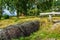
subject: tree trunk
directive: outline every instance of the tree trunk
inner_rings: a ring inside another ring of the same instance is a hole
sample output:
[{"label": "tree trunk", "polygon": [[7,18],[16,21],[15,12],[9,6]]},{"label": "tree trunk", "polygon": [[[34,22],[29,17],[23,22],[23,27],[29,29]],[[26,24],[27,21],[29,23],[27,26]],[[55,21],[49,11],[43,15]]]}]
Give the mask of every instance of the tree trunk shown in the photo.
[{"label": "tree trunk", "polygon": [[17,10],[17,18],[19,18],[19,10]]}]

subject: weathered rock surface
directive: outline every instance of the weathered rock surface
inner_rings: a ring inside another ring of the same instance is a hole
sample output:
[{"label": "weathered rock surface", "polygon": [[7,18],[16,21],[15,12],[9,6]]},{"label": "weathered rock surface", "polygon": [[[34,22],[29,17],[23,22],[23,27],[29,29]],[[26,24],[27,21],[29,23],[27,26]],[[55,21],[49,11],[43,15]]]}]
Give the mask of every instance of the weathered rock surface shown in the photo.
[{"label": "weathered rock surface", "polygon": [[25,22],[21,24],[11,25],[5,28],[6,29],[1,29],[0,32],[0,40],[11,40],[11,38],[18,38],[22,36],[24,36],[22,37],[28,36],[32,33],[38,30],[39,28],[39,21],[32,21],[28,22]]}]

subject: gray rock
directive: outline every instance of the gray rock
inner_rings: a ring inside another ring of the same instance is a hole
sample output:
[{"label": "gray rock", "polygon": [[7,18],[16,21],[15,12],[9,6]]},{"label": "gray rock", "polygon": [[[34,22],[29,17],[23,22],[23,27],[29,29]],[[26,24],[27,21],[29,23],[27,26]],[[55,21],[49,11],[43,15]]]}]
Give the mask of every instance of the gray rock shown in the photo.
[{"label": "gray rock", "polygon": [[27,36],[28,36],[33,32],[39,29],[39,22],[38,21],[35,21],[31,22],[27,22],[26,24],[26,22],[20,25],[23,27],[21,27],[24,31],[24,35]]},{"label": "gray rock", "polygon": [[6,30],[2,30],[1,32],[0,30],[0,40],[11,40],[6,37],[9,35],[6,35]]},{"label": "gray rock", "polygon": [[21,26],[15,25],[10,25],[12,26],[8,27],[5,29],[8,34],[10,38],[17,38],[24,35],[20,28],[19,27]]},{"label": "gray rock", "polygon": [[38,30],[39,28],[39,21],[32,21],[28,22],[25,22],[21,24],[11,25],[5,28],[6,29],[1,29],[0,32],[0,40],[11,40],[11,38],[18,38],[22,36],[24,36],[22,37],[28,36],[32,33]]}]

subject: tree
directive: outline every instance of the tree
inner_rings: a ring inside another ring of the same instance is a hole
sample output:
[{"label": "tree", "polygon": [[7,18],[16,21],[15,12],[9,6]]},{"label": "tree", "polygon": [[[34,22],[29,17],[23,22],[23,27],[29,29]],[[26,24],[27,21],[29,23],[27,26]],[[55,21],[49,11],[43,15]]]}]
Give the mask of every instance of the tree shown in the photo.
[{"label": "tree", "polygon": [[0,0],[0,20],[2,16],[2,0]]},{"label": "tree", "polygon": [[52,8],[52,4],[53,0],[48,0],[40,2],[42,0],[38,0],[40,1],[37,3],[37,8],[41,10],[43,12],[47,10],[53,9]]},{"label": "tree", "polygon": [[20,13],[24,13],[22,14],[27,15],[27,10],[31,8],[31,7],[35,2],[35,0],[3,0],[3,5],[6,4],[10,7],[10,6],[14,6],[14,7],[17,11],[17,18],[18,18]]},{"label": "tree", "polygon": [[13,0],[12,4],[13,3],[15,7],[15,8],[17,11],[17,17],[19,17],[19,14],[22,13],[25,15],[27,15],[27,5],[29,0]]}]

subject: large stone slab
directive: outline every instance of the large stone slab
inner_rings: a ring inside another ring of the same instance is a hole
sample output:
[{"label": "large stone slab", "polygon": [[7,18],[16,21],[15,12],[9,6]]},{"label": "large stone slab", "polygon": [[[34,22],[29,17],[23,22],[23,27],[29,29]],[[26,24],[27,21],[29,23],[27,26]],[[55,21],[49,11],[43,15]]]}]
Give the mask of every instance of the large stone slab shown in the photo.
[{"label": "large stone slab", "polygon": [[0,32],[0,40],[11,40],[11,38],[16,38],[29,36],[30,34],[38,30],[40,25],[39,26],[39,21],[28,21],[30,22],[25,22],[21,24],[11,25],[5,28],[6,29],[1,29]]}]

